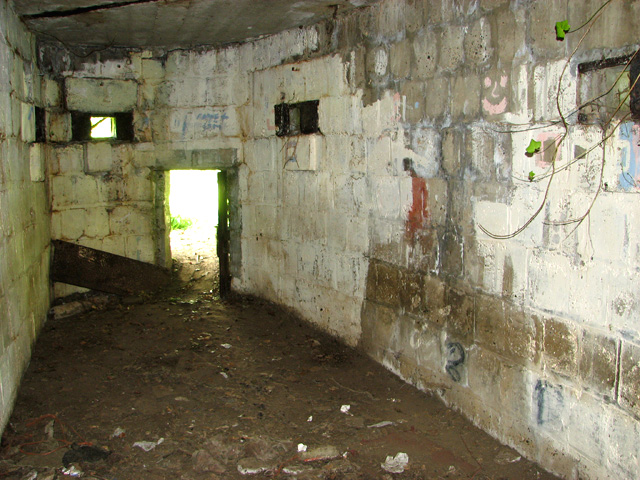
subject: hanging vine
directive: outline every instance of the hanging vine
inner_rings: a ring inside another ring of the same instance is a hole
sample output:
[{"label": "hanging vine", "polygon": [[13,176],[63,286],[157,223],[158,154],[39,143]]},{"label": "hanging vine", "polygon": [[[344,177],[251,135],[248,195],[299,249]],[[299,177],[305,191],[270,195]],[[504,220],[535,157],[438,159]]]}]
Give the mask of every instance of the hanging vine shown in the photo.
[{"label": "hanging vine", "polygon": [[[490,231],[480,223],[479,227],[482,232],[494,239],[508,239],[516,237],[531,225],[544,209],[547,203],[553,181],[557,174],[586,158],[597,149],[603,149],[599,166],[598,185],[589,205],[581,215],[567,220],[559,221],[544,221],[545,224],[560,226],[575,225],[568,235],[572,234],[589,215],[603,189],[606,158],[606,143],[619,129],[621,125],[629,119],[630,114],[626,114],[619,121],[614,122],[616,116],[629,99],[640,78],[640,74],[635,78],[628,89],[619,101],[616,108],[600,126],[602,131],[602,139],[584,151],[562,165],[557,164],[558,155],[562,145],[569,135],[569,125],[568,118],[577,114],[586,107],[590,105],[596,105],[599,100],[610,94],[628,70],[638,54],[638,51],[631,55],[616,79],[606,91],[583,103],[571,112],[564,113],[561,105],[562,91],[562,83],[567,70],[579,49],[595,24],[602,15],[607,7],[613,0],[609,0],[604,3],[579,27],[572,29],[567,20],[563,20],[556,23],[556,37],[558,41],[563,41],[566,35],[585,29],[575,47],[564,63],[555,91],[555,100],[558,119],[538,126],[522,125],[506,130],[495,130],[501,133],[516,133],[543,129],[561,124],[563,132],[555,137],[553,144],[554,150],[548,171],[538,175],[534,171],[530,171],[526,179],[517,179],[531,183],[547,181],[543,196],[536,209],[520,227],[507,234],[499,234]],[[545,151],[541,142],[532,138],[525,152],[526,156],[532,157]]]}]

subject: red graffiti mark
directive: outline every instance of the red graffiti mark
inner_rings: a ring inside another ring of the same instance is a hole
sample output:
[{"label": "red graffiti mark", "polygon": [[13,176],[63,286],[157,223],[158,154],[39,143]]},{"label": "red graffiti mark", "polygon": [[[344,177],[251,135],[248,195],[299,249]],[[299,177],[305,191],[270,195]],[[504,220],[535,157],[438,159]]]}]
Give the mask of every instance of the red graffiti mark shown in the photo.
[{"label": "red graffiti mark", "polygon": [[428,192],[425,180],[412,174],[412,205],[409,211],[405,227],[406,236],[410,239],[414,240],[417,232],[421,230],[429,223],[430,215],[428,201]]}]

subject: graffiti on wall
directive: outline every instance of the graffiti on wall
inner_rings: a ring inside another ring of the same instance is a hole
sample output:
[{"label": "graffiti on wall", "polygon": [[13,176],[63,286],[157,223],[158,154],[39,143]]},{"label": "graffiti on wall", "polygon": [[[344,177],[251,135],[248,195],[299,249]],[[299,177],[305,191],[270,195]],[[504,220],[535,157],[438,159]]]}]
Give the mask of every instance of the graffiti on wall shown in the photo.
[{"label": "graffiti on wall", "polygon": [[485,112],[491,115],[498,115],[503,113],[507,110],[508,104],[508,93],[507,89],[508,81],[508,76],[503,74],[493,74],[485,77],[484,82],[482,105]]},{"label": "graffiti on wall", "polygon": [[224,110],[220,111],[216,111],[209,113],[200,113],[196,115],[196,120],[195,124],[196,128],[196,131],[200,130],[204,132],[221,131],[223,126],[224,121],[229,118]]},{"label": "graffiti on wall", "polygon": [[454,382],[460,382],[462,378],[461,367],[464,363],[466,358],[465,350],[461,344],[457,342],[451,342],[446,345],[447,349],[447,361],[445,366],[445,370]]},{"label": "graffiti on wall", "polygon": [[619,136],[622,145],[621,152],[621,172],[619,176],[619,184],[622,189],[626,191],[636,191],[640,190],[640,127],[633,122],[625,122],[620,127],[620,132]]},{"label": "graffiti on wall", "polygon": [[225,122],[229,117],[224,109],[207,109],[206,111],[196,112],[191,111],[178,115],[172,119],[172,131],[180,133],[182,139],[188,139],[216,135],[222,132]]},{"label": "graffiti on wall", "polygon": [[553,427],[561,425],[561,413],[564,407],[564,395],[561,386],[554,385],[545,380],[537,380],[533,394],[534,395],[533,402],[535,416],[537,424],[541,426],[548,424]]},{"label": "graffiti on wall", "polygon": [[404,170],[408,172],[411,176],[412,182],[412,202],[405,225],[405,234],[411,243],[415,242],[416,235],[428,225],[430,221],[429,200],[429,194],[425,179],[418,176],[414,169],[413,162],[410,158],[405,158],[403,161]]}]

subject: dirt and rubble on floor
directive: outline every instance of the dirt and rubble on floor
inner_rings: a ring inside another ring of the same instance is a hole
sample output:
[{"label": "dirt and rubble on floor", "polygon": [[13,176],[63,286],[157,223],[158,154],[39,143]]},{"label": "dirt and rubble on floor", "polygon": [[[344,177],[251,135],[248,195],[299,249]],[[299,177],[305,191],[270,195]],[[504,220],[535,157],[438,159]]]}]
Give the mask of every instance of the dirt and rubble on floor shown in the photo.
[{"label": "dirt and rubble on floor", "polygon": [[176,263],[174,288],[160,297],[134,301],[100,301],[89,312],[50,319],[39,336],[29,368],[23,380],[12,417],[4,432],[0,453],[0,478],[25,480],[79,478],[103,480],[170,479],[195,480],[270,478],[309,480],[368,479],[549,479],[553,477],[509,448],[501,445],[435,398],[404,383],[381,366],[273,304],[258,299],[239,296],[223,300],[217,298],[211,272],[201,275],[204,258],[191,257]]},{"label": "dirt and rubble on floor", "polygon": [[183,299],[197,299],[200,294],[212,293],[216,299],[219,288],[219,265],[216,250],[216,227],[214,223],[203,221],[195,221],[193,225],[185,230],[173,230],[170,234],[171,251],[173,260],[173,293]]}]

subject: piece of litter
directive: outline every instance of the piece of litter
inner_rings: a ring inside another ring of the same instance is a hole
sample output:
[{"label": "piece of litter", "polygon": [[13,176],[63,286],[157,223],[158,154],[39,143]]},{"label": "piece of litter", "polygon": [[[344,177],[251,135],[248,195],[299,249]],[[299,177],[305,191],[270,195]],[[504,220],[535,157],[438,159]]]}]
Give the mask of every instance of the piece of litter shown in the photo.
[{"label": "piece of litter", "polygon": [[333,446],[321,446],[301,453],[300,457],[305,463],[309,462],[326,460],[333,459],[340,457],[341,455],[337,448]]},{"label": "piece of litter", "polygon": [[112,438],[123,438],[125,435],[125,431],[123,428],[119,427],[115,429],[112,435]]},{"label": "piece of litter", "polygon": [[68,468],[63,468],[61,471],[62,474],[74,477],[81,477],[84,473],[74,465],[73,465]]},{"label": "piece of litter", "polygon": [[254,468],[250,467],[243,467],[242,465],[238,464],[237,468],[240,474],[245,475],[256,475],[265,471],[267,469],[264,467],[258,467]]},{"label": "piece of litter", "polygon": [[520,461],[522,457],[516,452],[506,447],[501,449],[494,459],[494,462],[499,465],[506,465],[511,463],[515,463]]},{"label": "piece of litter", "polygon": [[46,424],[45,429],[44,428],[45,433],[49,439],[53,439],[55,434],[54,430],[55,424],[55,420],[52,420]]},{"label": "piece of litter", "polygon": [[308,467],[307,466],[306,470],[304,466],[294,465],[290,465],[292,466],[284,467],[281,472],[287,475],[300,475],[302,474],[310,468]]},{"label": "piece of litter", "polygon": [[276,467],[257,458],[252,457],[250,458],[244,458],[239,461],[237,465],[237,469],[240,474],[245,475],[255,475],[272,470]]},{"label": "piece of litter", "polygon": [[307,445],[303,444],[304,443],[299,443],[297,447],[298,452],[306,452],[307,450]]},{"label": "piece of litter", "polygon": [[309,416],[307,420],[307,422],[312,422],[313,420],[313,416]]},{"label": "piece of litter", "polygon": [[409,460],[407,453],[399,452],[395,457],[391,456],[387,456],[385,462],[380,465],[386,471],[390,473],[403,473],[407,465]]},{"label": "piece of litter", "polygon": [[347,414],[352,415],[350,412],[350,405],[346,404],[347,405],[342,405],[340,409],[341,412]]},{"label": "piece of litter", "polygon": [[175,396],[175,401],[183,402],[187,402],[190,400],[186,397],[180,396],[176,397]]},{"label": "piece of litter", "polygon": [[132,447],[138,447],[145,451],[146,452],[148,452],[152,450],[157,446],[164,442],[164,438],[160,438],[157,442],[145,441],[139,441],[134,443]]},{"label": "piece of litter", "polygon": [[389,426],[395,425],[395,422],[389,421],[384,421],[374,424],[368,426],[368,428],[381,428]]},{"label": "piece of litter", "polygon": [[226,379],[230,378],[229,377],[227,373],[225,372],[220,372],[221,375]]},{"label": "piece of litter", "polygon": [[231,344],[225,343],[220,345],[222,346],[222,347],[226,349],[230,349],[232,346]]}]

